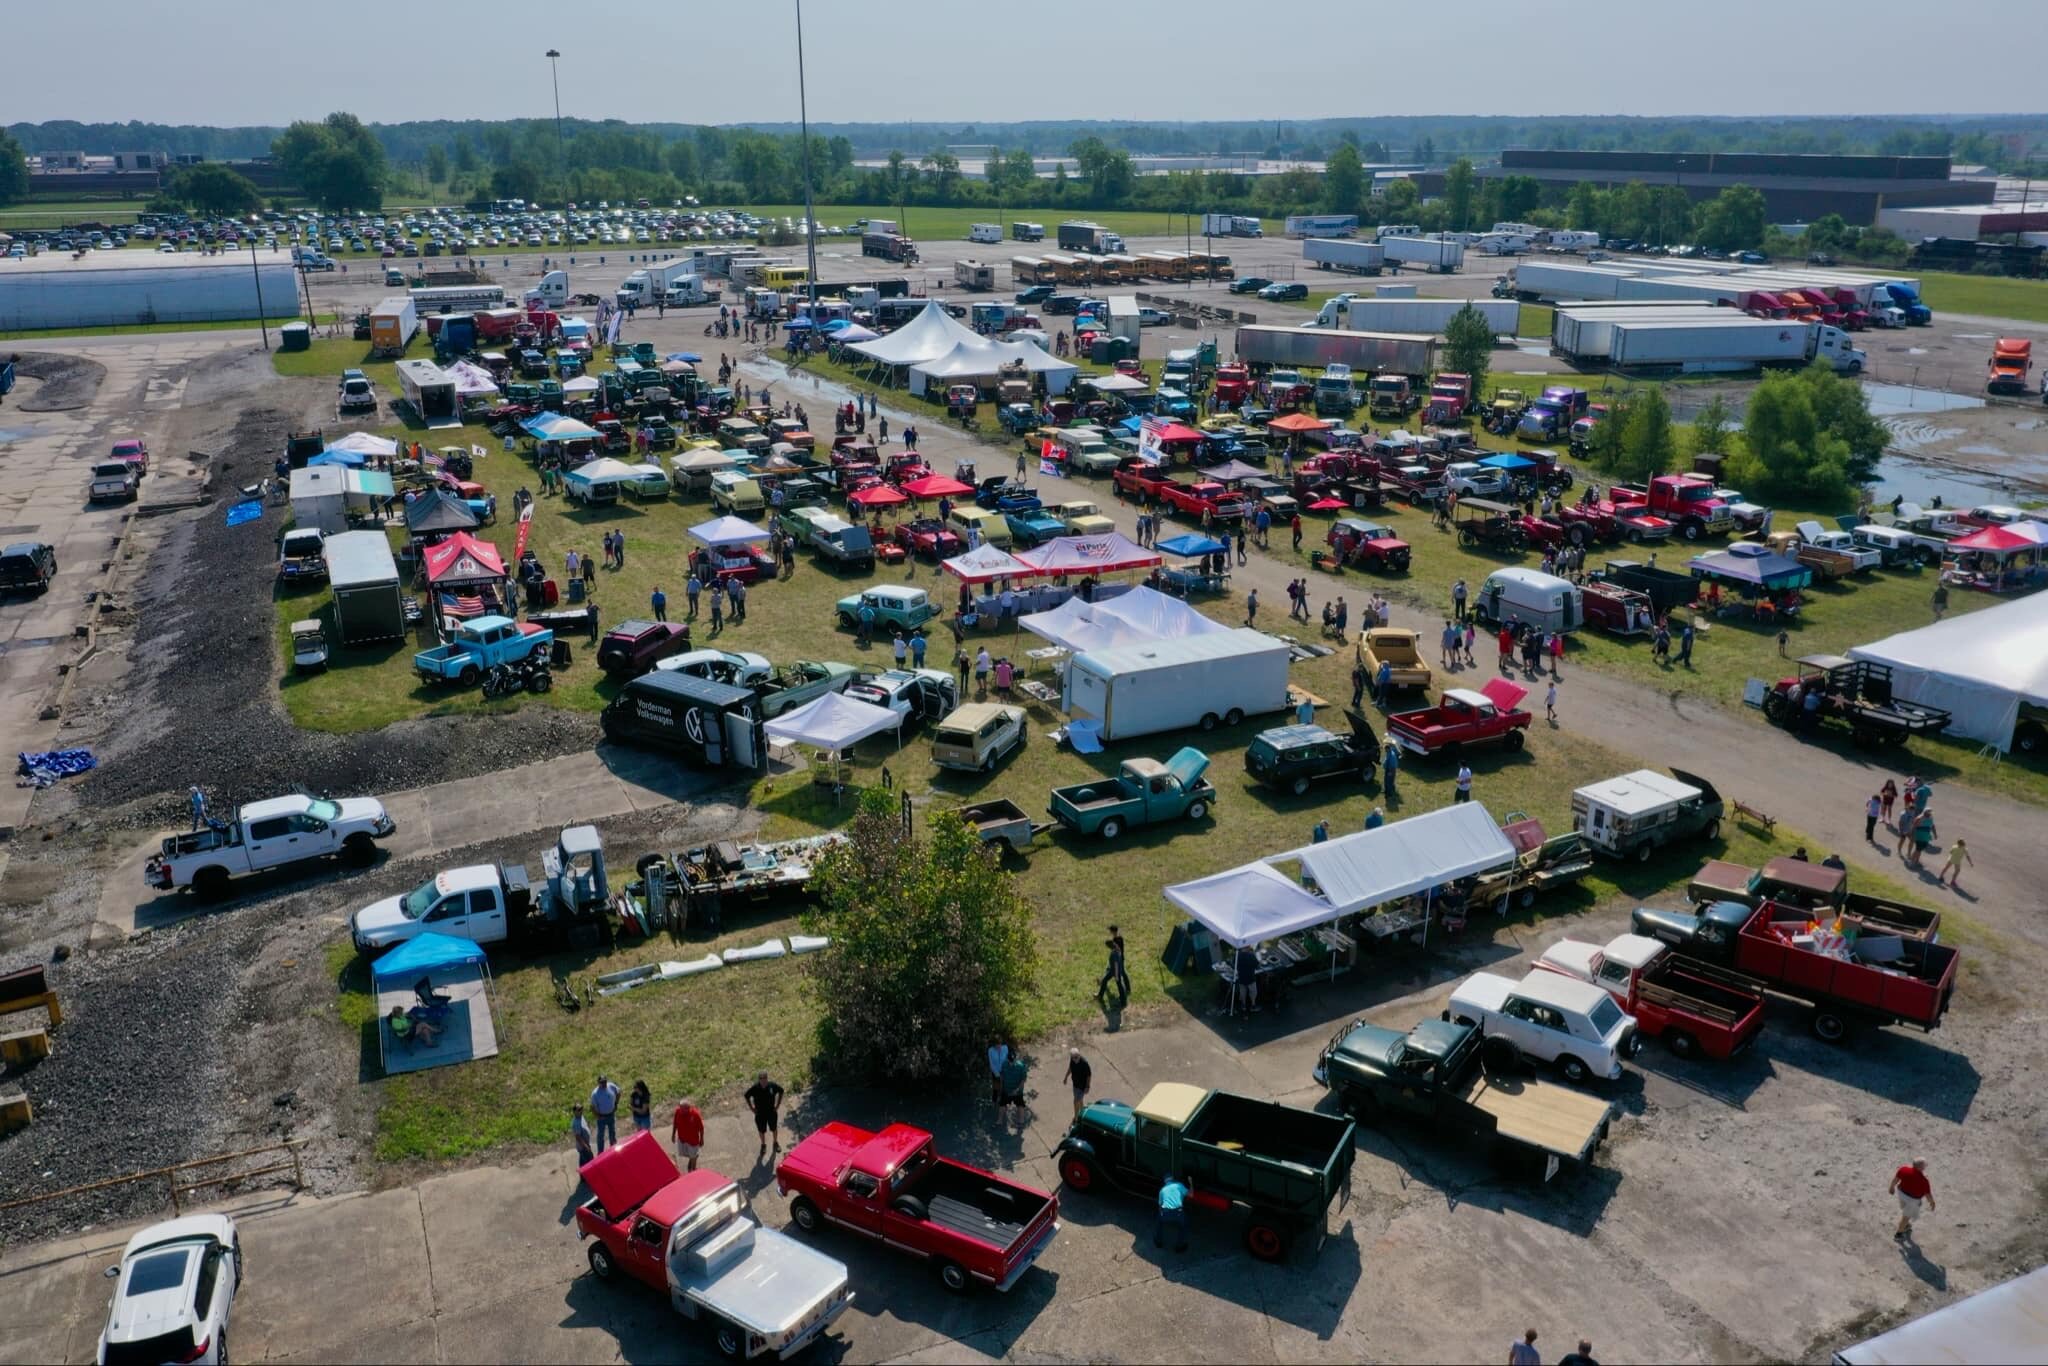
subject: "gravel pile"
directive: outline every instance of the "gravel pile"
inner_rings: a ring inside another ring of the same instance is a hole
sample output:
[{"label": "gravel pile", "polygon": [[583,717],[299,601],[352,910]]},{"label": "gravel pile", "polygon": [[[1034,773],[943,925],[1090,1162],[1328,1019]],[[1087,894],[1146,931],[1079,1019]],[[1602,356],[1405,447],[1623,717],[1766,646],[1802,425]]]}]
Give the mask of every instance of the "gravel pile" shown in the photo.
[{"label": "gravel pile", "polygon": [[276,696],[280,669],[272,637],[273,541],[289,511],[284,505],[268,506],[259,522],[226,528],[223,505],[265,476],[298,416],[275,408],[254,408],[210,444],[221,454],[213,474],[216,503],[181,519],[162,539],[125,603],[136,619],[131,671],[114,693],[97,700],[107,725],[98,767],[81,789],[87,809],[129,808],[116,817],[141,825],[181,819],[185,789],[198,782],[218,809],[304,787],[344,794],[375,794],[481,774],[594,746],[600,736],[595,717],[548,707],[524,708],[500,718],[428,718],[350,737],[301,731],[293,725]]},{"label": "gravel pile", "polygon": [[37,380],[41,384],[35,394],[21,401],[17,406],[24,412],[51,412],[73,410],[89,406],[106,376],[106,368],[97,362],[81,357],[57,353],[26,352],[12,354],[18,374]]}]

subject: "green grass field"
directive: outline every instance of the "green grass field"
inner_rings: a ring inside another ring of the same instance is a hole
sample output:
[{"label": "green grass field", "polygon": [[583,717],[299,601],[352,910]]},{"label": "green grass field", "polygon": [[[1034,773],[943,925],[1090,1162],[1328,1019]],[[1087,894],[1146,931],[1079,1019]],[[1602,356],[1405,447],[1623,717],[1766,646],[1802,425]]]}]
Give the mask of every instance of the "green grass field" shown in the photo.
[{"label": "green grass field", "polygon": [[[61,337],[136,335],[206,331],[237,330],[258,331],[263,320],[267,321],[273,333],[280,323],[297,320],[298,314],[281,318],[273,316],[265,320],[255,318],[183,322],[164,322],[149,324],[129,324],[65,329],[0,331],[0,341],[49,339]],[[316,321],[317,325],[324,325],[334,319],[332,314],[320,316]],[[273,334],[272,345],[276,346],[276,338]]]},{"label": "green grass field", "polygon": [[2021,280],[1991,276],[1933,273],[1920,276],[1922,299],[1938,317],[1945,312],[2002,318],[2048,324],[2048,280]]}]

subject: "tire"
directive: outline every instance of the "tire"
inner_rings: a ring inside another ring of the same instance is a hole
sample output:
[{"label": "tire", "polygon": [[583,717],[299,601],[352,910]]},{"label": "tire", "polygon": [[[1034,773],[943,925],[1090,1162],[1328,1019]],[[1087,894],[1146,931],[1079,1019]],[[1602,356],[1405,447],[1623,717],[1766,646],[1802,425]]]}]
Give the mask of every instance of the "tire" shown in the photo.
[{"label": "tire", "polygon": [[474,665],[465,665],[460,671],[457,681],[460,686],[464,688],[476,687],[479,679],[479,669]]},{"label": "tire", "polygon": [[1591,1077],[1590,1069],[1581,1061],[1571,1054],[1565,1054],[1558,1057],[1554,1064],[1566,1081],[1576,1086],[1585,1084]]},{"label": "tire", "polygon": [[1789,710],[1789,704],[1782,694],[1773,691],[1765,693],[1762,708],[1767,719],[1779,724],[1784,724]]},{"label": "tire", "polygon": [[552,690],[552,675],[550,671],[543,670],[534,674],[528,682],[527,687],[528,691],[538,694],[546,693]]},{"label": "tire", "polygon": [[1205,713],[1200,720],[1199,727],[1204,732],[1213,731],[1219,723],[1219,717],[1214,713]]},{"label": "tire", "polygon": [[357,834],[350,836],[341,842],[341,856],[344,861],[358,868],[366,868],[377,859],[377,842],[367,835]]},{"label": "tire", "polygon": [[707,1326],[713,1348],[720,1357],[731,1360],[744,1359],[747,1334],[738,1326],[728,1321],[714,1318],[709,1321]]},{"label": "tire", "polygon": [[218,1331],[216,1343],[216,1361],[219,1366],[229,1366],[230,1361],[228,1335],[225,1326]]},{"label": "tire", "polygon": [[2014,738],[2015,748],[2025,754],[2032,755],[2040,753],[2044,747],[2048,747],[2048,731],[2036,723],[2026,723],[2019,727]]},{"label": "tire", "polygon": [[1284,1260],[1287,1254],[1289,1241],[1286,1232],[1277,1225],[1259,1220],[1255,1220],[1246,1227],[1244,1238],[1246,1249],[1255,1259],[1267,1262],[1278,1262]]},{"label": "tire", "polygon": [[1699,1055],[1700,1047],[1696,1039],[1690,1034],[1681,1030],[1667,1031],[1665,1037],[1666,1043],[1673,1055],[1682,1059],[1691,1060]]},{"label": "tire", "polygon": [[1113,841],[1119,837],[1123,829],[1123,824],[1120,818],[1112,817],[1105,820],[1099,828],[1099,834],[1105,841]]},{"label": "tire", "polygon": [[1532,887],[1525,887],[1516,895],[1515,904],[1522,909],[1527,909],[1533,907],[1537,899],[1536,890]]},{"label": "tire", "polygon": [[1297,797],[1303,796],[1308,792],[1310,785],[1309,779],[1304,776],[1298,776],[1293,782],[1290,787],[1292,794]]},{"label": "tire", "polygon": [[820,1212],[814,1203],[806,1197],[798,1196],[791,1202],[791,1213],[792,1221],[803,1233],[815,1235],[822,1230],[824,1221]]},{"label": "tire", "polygon": [[601,1241],[591,1245],[586,1256],[592,1272],[600,1281],[611,1281],[617,1273],[617,1264],[611,1253]]},{"label": "tire", "polygon": [[1702,828],[1701,837],[1708,842],[1717,842],[1720,836],[1720,820],[1716,818],[1711,820]]},{"label": "tire", "polygon": [[[1517,1075],[1526,1069],[1520,1049],[1512,1040],[1498,1036],[1489,1036],[1482,1040],[1480,1053],[1482,1066],[1489,1076]],[[1469,1026],[1472,1022],[1461,1017],[1455,1022]]]},{"label": "tire", "polygon": [[1703,536],[1703,527],[1697,522],[1686,522],[1680,526],[1680,533],[1683,539],[1689,542],[1696,542]]},{"label": "tire", "polygon": [[1082,1193],[1090,1192],[1095,1188],[1098,1178],[1095,1166],[1087,1157],[1078,1153],[1069,1152],[1059,1159],[1059,1173],[1061,1181],[1068,1189]]},{"label": "tire", "polygon": [[1632,851],[1632,856],[1639,865],[1647,864],[1650,860],[1654,851],[1654,844],[1650,841],[1645,841],[1636,845]]},{"label": "tire", "polygon": [[1223,719],[1225,725],[1234,727],[1244,721],[1244,714],[1241,708],[1232,707],[1225,715]]},{"label": "tire", "polygon": [[1208,812],[1206,802],[1198,800],[1190,804],[1186,814],[1187,818],[1191,821],[1198,821],[1204,818]]},{"label": "tire", "polygon": [[1525,734],[1520,730],[1508,731],[1503,740],[1506,749],[1512,752],[1521,750],[1525,744]]},{"label": "tire", "polygon": [[892,1211],[914,1220],[923,1221],[929,1217],[927,1207],[921,1198],[906,1194],[892,1202]]},{"label": "tire", "polygon": [[194,875],[191,884],[196,898],[207,903],[217,902],[225,898],[228,893],[230,879],[225,869],[218,867],[209,867],[198,870]]},{"label": "tire", "polygon": [[842,612],[837,615],[840,628],[852,630],[858,630],[858,619],[848,613]]},{"label": "tire", "polygon": [[1851,1031],[1850,1023],[1847,1017],[1826,1008],[1816,1008],[1810,1019],[1810,1030],[1817,1039],[1833,1044],[1840,1044],[1846,1041]]}]

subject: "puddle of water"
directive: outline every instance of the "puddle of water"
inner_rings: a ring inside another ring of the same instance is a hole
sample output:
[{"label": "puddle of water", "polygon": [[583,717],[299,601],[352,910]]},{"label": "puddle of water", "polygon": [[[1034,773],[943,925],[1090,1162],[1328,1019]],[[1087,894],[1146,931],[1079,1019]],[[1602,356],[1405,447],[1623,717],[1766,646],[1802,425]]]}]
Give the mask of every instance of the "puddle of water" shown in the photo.
[{"label": "puddle of water", "polygon": [[0,443],[9,443],[24,440],[36,434],[34,428],[0,428]]},{"label": "puddle of water", "polygon": [[1519,353],[1533,356],[1546,357],[1550,354],[1550,348],[1544,345],[1534,344],[1524,344],[1514,347]]},{"label": "puddle of water", "polygon": [[1877,417],[1913,412],[1932,412],[1977,409],[1985,406],[1985,400],[1977,397],[1909,386],[1866,382],[1862,386],[1871,413]]}]

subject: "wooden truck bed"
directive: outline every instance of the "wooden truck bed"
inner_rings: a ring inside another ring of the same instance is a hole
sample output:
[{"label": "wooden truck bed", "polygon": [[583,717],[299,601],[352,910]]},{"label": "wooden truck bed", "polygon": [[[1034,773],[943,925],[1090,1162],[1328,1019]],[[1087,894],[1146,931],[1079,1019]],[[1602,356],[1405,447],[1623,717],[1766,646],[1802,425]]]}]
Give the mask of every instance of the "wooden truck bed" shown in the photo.
[{"label": "wooden truck bed", "polygon": [[1550,1153],[1583,1159],[1589,1156],[1611,1114],[1609,1102],[1565,1087],[1525,1078],[1490,1078],[1475,1067],[1460,1099],[1494,1118],[1497,1134]]}]

